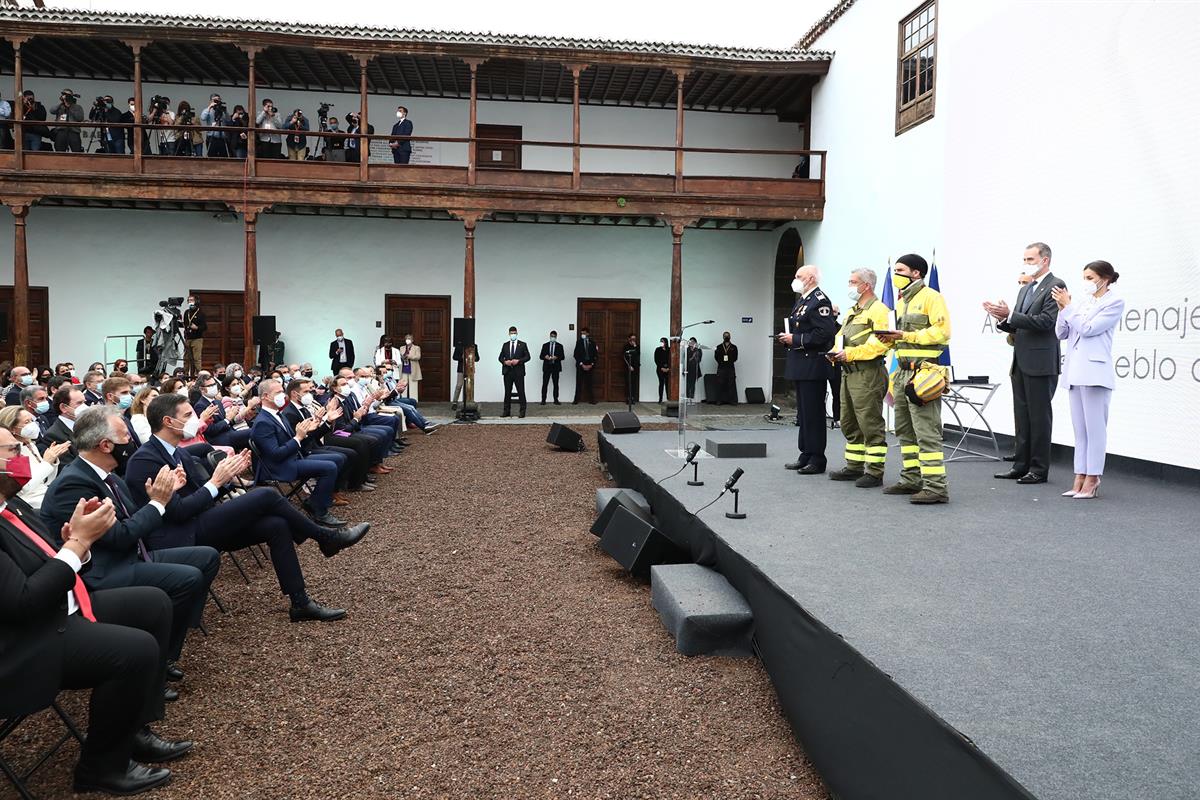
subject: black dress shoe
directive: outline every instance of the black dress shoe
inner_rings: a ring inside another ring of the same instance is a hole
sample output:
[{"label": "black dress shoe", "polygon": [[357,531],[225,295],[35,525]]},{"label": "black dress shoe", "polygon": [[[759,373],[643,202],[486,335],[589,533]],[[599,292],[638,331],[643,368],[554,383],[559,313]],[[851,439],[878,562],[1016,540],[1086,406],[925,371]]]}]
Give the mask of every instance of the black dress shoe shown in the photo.
[{"label": "black dress shoe", "polygon": [[167,680],[178,682],[184,679],[184,672],[179,668],[175,662],[168,662],[166,670],[166,676]]},{"label": "black dress shoe", "polygon": [[826,471],[824,466],[818,466],[814,464],[809,464],[797,470],[799,475],[813,475],[822,474]]},{"label": "black dress shoe", "polygon": [[343,609],[324,607],[311,598],[307,603],[301,606],[293,605],[289,610],[289,617],[292,622],[311,621],[330,621],[339,620],[345,617],[347,612]]},{"label": "black dress shoe", "polygon": [[149,763],[159,763],[166,762],[180,758],[192,750],[193,742],[186,740],[172,741],[164,739],[156,734],[148,727],[143,727],[135,736],[132,757],[134,761]]},{"label": "black dress shoe", "polygon": [[179,694],[177,690],[169,687],[164,687],[164,702],[174,702],[178,700]]},{"label": "black dress shoe", "polygon": [[1013,469],[1005,472],[994,474],[994,478],[998,479],[1015,480],[1022,478],[1026,473]]},{"label": "black dress shoe", "polygon": [[1005,455],[1002,460],[1010,463],[1015,462],[1017,456],[1013,455]]},{"label": "black dress shoe", "polygon": [[519,418],[524,418],[526,417],[526,413],[525,411],[521,411],[520,413],[519,411]]},{"label": "black dress shoe", "polygon": [[1021,485],[1040,484],[1047,483],[1047,476],[1030,472],[1018,478],[1016,482]]},{"label": "black dress shoe", "polygon": [[131,795],[141,793],[165,784],[171,779],[171,770],[164,768],[149,767],[130,761],[125,770],[109,772],[94,772],[76,767],[74,779],[74,789],[75,793],[94,792],[101,792],[118,795]]},{"label": "black dress shoe", "polygon": [[803,467],[803,462],[795,461],[784,465],[786,470],[799,470]]},{"label": "black dress shoe", "polygon": [[316,523],[325,527],[334,528],[342,528],[346,527],[347,523],[339,518],[331,514],[328,510],[323,514],[317,514],[310,504],[304,503],[302,507]]},{"label": "black dress shoe", "polygon": [[319,544],[321,551],[327,558],[335,555],[342,550],[352,546],[360,541],[370,529],[370,523],[361,523],[343,530],[331,532],[329,536]]},{"label": "black dress shoe", "polygon": [[559,400],[556,399],[552,402],[556,405],[561,405],[561,404]]}]

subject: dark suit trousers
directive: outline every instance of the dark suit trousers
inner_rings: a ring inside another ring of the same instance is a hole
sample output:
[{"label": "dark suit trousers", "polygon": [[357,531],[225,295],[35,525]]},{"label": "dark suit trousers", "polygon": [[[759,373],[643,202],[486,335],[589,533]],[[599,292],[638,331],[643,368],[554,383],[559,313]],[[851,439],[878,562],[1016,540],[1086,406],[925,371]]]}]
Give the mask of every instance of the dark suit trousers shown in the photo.
[{"label": "dark suit trousers", "polygon": [[152,551],[151,562],[138,561],[135,566],[131,586],[152,586],[162,589],[171,600],[173,608],[172,620],[166,656],[168,660],[174,661],[179,659],[188,629],[199,626],[209,586],[219,570],[220,554],[212,547],[184,547]]},{"label": "dark suit trousers", "polygon": [[627,366],[625,369],[625,394],[626,402],[638,403],[640,400],[640,368],[635,368],[631,370]]},{"label": "dark suit trousers", "polygon": [[1027,375],[1014,365],[1011,374],[1015,423],[1015,456],[1013,470],[1022,473],[1029,472],[1044,476],[1048,474],[1051,450],[1051,439],[1053,419],[1052,400],[1058,381],[1057,376],[1037,376]]},{"label": "dark suit trousers", "polygon": [[299,480],[316,479],[316,485],[308,502],[319,516],[329,510],[332,503],[332,496],[336,485],[339,467],[328,454],[317,454],[302,459],[295,463],[294,467]]},{"label": "dark suit trousers", "polygon": [[575,400],[577,403],[584,400],[586,395],[586,402],[595,402],[593,383],[595,369],[589,370],[585,370],[581,367],[577,367],[577,376]]},{"label": "dark suit trousers", "polygon": [[237,550],[259,543],[266,543],[282,592],[297,598],[304,593],[304,580],[294,545],[309,539],[322,540],[330,535],[325,529],[313,522],[273,488],[260,487],[216,505],[203,512],[197,519],[196,543],[225,551]]},{"label": "dark suit trousers", "polygon": [[359,488],[365,480],[369,466],[369,454],[361,456],[355,448],[347,444],[346,446],[336,445],[325,445],[316,449],[313,453],[330,453],[340,456],[344,461],[344,465],[339,471],[337,486],[338,490],[350,488],[355,489]]},{"label": "dark suit trousers", "polygon": [[511,410],[511,398],[514,388],[516,389],[520,412],[524,413],[527,407],[526,400],[523,374],[515,374],[510,371],[503,373],[504,393],[505,393],[503,409],[503,413],[507,415]]},{"label": "dark suit trousers", "polygon": [[689,372],[686,376],[686,397],[689,399],[695,399],[695,388],[699,375]]},{"label": "dark suit trousers", "polygon": [[77,613],[67,619],[63,642],[63,689],[92,688],[87,739],[81,748],[80,765],[92,770],[123,770],[131,756],[134,735],[141,726],[163,718],[166,657],[172,612],[170,599],[159,589],[152,587],[131,587],[98,591],[91,594],[93,610],[98,622],[92,624]]},{"label": "dark suit trousers", "polygon": [[217,435],[205,437],[208,442],[213,445],[231,447],[238,451],[247,448],[252,437],[252,431],[248,428],[240,430],[229,430]]},{"label": "dark suit trousers", "polygon": [[841,365],[830,365],[828,372],[828,384],[832,394],[832,419],[836,421],[840,420],[841,415],[840,411],[841,407],[840,392],[842,373]]},{"label": "dark suit trousers", "polygon": [[[732,365],[728,367],[719,367],[717,371],[717,377],[718,395],[715,399],[718,404],[737,404],[736,372]],[[711,400],[714,398],[707,398]]]},{"label": "dark suit trousers", "polygon": [[554,371],[544,370],[541,392],[541,402],[545,404],[547,397],[547,388],[551,381],[553,382],[553,401],[559,401],[559,383],[561,371]]},{"label": "dark suit trousers", "polygon": [[794,381],[797,400],[797,420],[799,424],[798,447],[800,452],[799,461],[802,467],[811,465],[821,469],[826,468],[826,458],[825,454],[827,437],[825,422],[825,405],[826,379]]}]

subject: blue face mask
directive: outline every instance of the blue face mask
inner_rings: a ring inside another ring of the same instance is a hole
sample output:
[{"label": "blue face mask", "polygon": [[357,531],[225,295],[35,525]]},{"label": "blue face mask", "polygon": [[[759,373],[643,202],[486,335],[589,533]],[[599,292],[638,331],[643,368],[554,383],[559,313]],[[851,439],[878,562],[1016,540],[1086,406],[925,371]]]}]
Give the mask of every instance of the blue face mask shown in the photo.
[{"label": "blue face mask", "polygon": [[48,412],[50,408],[50,404],[48,400],[44,400],[37,403],[35,407],[36,413],[40,415]]},{"label": "blue face mask", "polygon": [[33,381],[33,377],[30,373],[25,375],[21,376],[20,381],[22,385],[27,386],[32,385]]},{"label": "blue face mask", "polygon": [[123,395],[118,398],[118,407],[123,410],[130,408],[134,398],[130,393],[129,395]]}]

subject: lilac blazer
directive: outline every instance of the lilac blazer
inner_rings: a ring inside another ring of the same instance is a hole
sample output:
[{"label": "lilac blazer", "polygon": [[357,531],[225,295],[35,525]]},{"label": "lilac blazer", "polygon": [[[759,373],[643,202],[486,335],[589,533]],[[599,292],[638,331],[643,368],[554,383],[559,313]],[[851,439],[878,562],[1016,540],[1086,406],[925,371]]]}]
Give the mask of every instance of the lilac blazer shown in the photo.
[{"label": "lilac blazer", "polygon": [[1076,301],[1060,312],[1056,322],[1056,335],[1067,343],[1063,349],[1064,358],[1060,386],[1098,386],[1114,389],[1114,368],[1112,356],[1113,332],[1123,313],[1125,303],[1111,289],[1094,304],[1087,300]]}]

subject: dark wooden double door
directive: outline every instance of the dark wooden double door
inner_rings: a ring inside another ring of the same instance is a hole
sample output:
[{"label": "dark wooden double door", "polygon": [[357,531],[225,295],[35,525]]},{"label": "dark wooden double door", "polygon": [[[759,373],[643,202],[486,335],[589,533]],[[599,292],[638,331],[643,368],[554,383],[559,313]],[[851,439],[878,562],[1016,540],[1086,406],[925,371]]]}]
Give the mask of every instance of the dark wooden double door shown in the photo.
[{"label": "dark wooden double door", "polygon": [[[389,295],[385,296],[385,334],[390,337],[394,345],[403,345],[405,335],[411,333],[421,350],[420,366],[422,375],[418,397],[421,402],[448,402],[450,398],[450,376],[454,371],[451,360],[451,321],[450,298],[445,296]],[[379,342],[370,342],[371,354],[377,347]]]},{"label": "dark wooden double door", "polygon": [[[30,286],[28,291],[30,350],[29,364],[24,365],[32,370],[39,366],[49,364],[49,332],[48,291],[47,287]],[[14,291],[12,286],[2,286],[0,290],[0,334],[3,338],[0,342],[0,361],[10,361],[14,360],[15,338],[15,326],[13,296]]]},{"label": "dark wooden double door", "polygon": [[[210,368],[216,364],[241,363],[244,357],[245,340],[244,333],[244,291],[193,290],[189,293],[196,298],[198,306],[204,314],[206,322],[202,359],[204,367]],[[287,343],[287,332],[281,331],[281,339]]]},{"label": "dark wooden double door", "polygon": [[655,340],[647,351],[640,335],[640,301],[635,299],[582,298],[578,299],[577,330],[586,327],[599,347],[600,359],[594,371],[593,386],[597,400],[603,402],[625,402],[626,394],[624,348],[630,335],[637,335],[641,353],[641,365],[644,370],[648,363],[653,370],[653,349],[659,345]]}]

